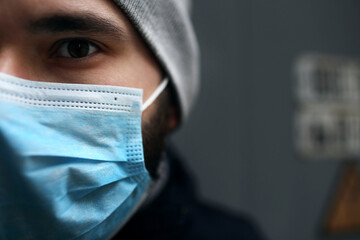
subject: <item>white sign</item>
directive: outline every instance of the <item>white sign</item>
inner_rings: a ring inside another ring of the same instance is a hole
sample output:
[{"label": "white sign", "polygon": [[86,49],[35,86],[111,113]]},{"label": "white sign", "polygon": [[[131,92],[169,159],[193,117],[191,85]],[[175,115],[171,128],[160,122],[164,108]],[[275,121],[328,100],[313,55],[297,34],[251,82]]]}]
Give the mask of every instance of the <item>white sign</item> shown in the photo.
[{"label": "white sign", "polygon": [[321,55],[307,55],[299,58],[295,65],[295,72],[296,82],[295,86],[296,102],[295,127],[295,145],[298,153],[302,156],[308,158],[319,158],[334,159],[360,157],[360,62],[353,60]]}]

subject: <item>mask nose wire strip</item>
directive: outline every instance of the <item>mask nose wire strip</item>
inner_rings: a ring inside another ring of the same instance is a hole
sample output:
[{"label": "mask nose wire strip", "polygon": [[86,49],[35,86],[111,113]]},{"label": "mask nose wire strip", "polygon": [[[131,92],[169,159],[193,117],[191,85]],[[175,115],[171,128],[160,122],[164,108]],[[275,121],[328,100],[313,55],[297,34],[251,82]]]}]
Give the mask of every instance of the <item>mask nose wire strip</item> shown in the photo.
[{"label": "mask nose wire strip", "polygon": [[146,110],[155,100],[163,91],[166,87],[168,83],[168,78],[165,78],[162,82],[153,93],[145,102],[142,106],[141,110],[142,112]]}]

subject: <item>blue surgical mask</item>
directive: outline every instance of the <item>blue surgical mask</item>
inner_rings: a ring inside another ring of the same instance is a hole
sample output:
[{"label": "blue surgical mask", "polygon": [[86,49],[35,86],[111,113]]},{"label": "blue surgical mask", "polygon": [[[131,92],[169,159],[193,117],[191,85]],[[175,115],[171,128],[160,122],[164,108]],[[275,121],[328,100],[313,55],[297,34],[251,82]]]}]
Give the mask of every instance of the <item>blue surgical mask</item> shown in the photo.
[{"label": "blue surgical mask", "polygon": [[138,89],[108,86],[35,82],[0,73],[0,239],[23,239],[49,240],[84,239],[108,239],[119,230],[145,199],[150,177],[145,167],[141,130],[141,113],[165,88],[168,81],[164,80],[150,98],[142,106],[142,90]]}]

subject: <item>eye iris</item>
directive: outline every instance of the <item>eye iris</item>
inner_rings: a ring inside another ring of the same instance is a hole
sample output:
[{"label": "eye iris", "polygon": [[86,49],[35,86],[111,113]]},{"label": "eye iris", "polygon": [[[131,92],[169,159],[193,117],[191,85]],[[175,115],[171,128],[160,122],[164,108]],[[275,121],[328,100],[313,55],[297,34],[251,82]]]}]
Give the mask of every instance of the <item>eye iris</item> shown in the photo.
[{"label": "eye iris", "polygon": [[79,58],[87,56],[89,53],[89,43],[83,40],[74,40],[70,42],[69,42],[68,46],[68,50],[70,55],[75,58]]}]

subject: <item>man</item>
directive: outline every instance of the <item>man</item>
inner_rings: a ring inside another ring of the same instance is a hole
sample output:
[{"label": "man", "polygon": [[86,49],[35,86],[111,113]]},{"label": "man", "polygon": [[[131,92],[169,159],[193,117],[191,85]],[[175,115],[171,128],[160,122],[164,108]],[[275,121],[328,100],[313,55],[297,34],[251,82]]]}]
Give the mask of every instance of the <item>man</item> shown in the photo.
[{"label": "man", "polygon": [[249,222],[218,211],[200,203],[196,198],[192,182],[184,171],[178,156],[168,149],[164,154],[166,137],[186,119],[198,88],[198,50],[189,15],[190,2],[185,0],[118,0],[114,1],[98,0],[64,1],[48,0],[0,0],[0,7],[0,174],[0,239],[253,239],[259,239],[259,235]]}]

